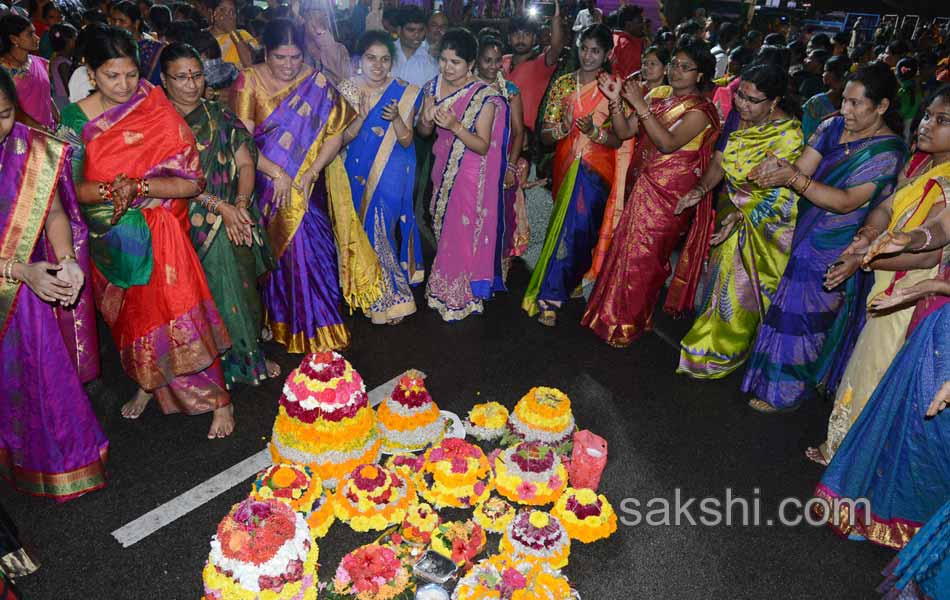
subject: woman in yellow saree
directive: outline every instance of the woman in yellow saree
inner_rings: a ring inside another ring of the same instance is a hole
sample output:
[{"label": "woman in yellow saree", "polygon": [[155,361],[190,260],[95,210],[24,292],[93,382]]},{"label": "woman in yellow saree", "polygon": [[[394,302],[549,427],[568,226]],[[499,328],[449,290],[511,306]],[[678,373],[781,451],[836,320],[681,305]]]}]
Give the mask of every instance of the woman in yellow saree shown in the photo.
[{"label": "woman in yellow saree", "polygon": [[768,308],[788,261],[799,197],[787,188],[762,188],[746,178],[749,172],[768,151],[794,163],[803,149],[802,125],[782,108],[783,96],[787,89],[787,73],[761,64],[747,69],[735,94],[734,110],[725,124],[712,163],[696,186],[680,199],[677,213],[697,203],[723,179],[730,204],[720,230],[710,240],[713,248],[697,294],[697,319],[682,341],[678,372],[701,380],[725,377],[745,362],[763,314]]}]

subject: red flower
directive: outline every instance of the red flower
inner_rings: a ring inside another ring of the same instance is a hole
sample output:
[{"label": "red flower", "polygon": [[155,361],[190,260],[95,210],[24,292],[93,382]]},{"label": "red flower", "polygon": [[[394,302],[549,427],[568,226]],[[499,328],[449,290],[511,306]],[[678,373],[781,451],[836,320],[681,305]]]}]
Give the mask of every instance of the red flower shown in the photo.
[{"label": "red flower", "polygon": [[511,568],[507,568],[502,575],[502,578],[505,586],[512,591],[522,589],[526,587],[526,578],[518,570]]}]

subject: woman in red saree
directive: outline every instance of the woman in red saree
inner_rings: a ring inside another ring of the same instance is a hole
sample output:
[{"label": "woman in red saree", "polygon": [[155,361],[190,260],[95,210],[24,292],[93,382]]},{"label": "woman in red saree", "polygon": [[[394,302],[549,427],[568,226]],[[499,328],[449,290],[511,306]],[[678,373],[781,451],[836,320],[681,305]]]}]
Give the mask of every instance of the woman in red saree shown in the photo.
[{"label": "woman in red saree", "polygon": [[135,42],[127,32],[109,27],[88,46],[86,62],[96,80],[96,91],[88,98],[64,108],[64,133],[77,147],[78,161],[82,166],[77,178],[77,195],[90,230],[94,289],[97,306],[111,329],[125,372],[141,386],[136,396],[121,409],[125,418],[138,418],[153,396],[165,413],[182,412],[193,414],[215,411],[208,438],[226,437],[233,429],[233,413],[225,386],[219,355],[231,344],[188,234],[188,199],[201,192],[199,154],[190,130],[160,89],[140,79]]},{"label": "woman in red saree", "polygon": [[636,112],[628,126],[641,128],[640,139],[632,167],[633,185],[582,321],[610,345],[624,347],[651,328],[654,308],[670,271],[670,256],[685,234],[689,234],[668,293],[665,309],[677,315],[691,308],[704,260],[708,252],[713,220],[712,200],[708,191],[695,209],[678,206],[679,199],[695,186],[710,160],[720,127],[718,115],[713,104],[701,94],[700,87],[711,79],[716,62],[701,40],[682,42],[668,68],[671,93],[667,98],[655,93],[648,105],[638,84],[626,81],[622,92]]}]

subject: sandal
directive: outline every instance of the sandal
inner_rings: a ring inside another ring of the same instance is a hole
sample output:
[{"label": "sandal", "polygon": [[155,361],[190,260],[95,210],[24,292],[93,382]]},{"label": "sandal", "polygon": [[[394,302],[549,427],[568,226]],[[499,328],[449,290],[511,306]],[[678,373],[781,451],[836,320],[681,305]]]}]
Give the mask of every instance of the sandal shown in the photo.
[{"label": "sandal", "polygon": [[557,315],[556,311],[550,310],[542,310],[538,316],[537,321],[541,324],[547,327],[555,327],[557,320]]},{"label": "sandal", "polygon": [[780,414],[793,412],[799,408],[799,405],[785,408],[777,408],[762,400],[757,398],[752,398],[748,403],[749,407],[758,412],[764,414]]},{"label": "sandal", "polygon": [[279,364],[269,359],[265,359],[266,374],[268,378],[273,379],[279,377],[281,373],[281,368]]}]

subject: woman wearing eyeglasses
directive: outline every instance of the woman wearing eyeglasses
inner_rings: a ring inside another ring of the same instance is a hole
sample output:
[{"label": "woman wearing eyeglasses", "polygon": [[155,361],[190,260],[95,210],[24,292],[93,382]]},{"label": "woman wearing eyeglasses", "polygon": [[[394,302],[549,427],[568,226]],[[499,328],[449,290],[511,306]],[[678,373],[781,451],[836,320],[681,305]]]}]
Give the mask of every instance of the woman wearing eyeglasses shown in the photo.
[{"label": "woman wearing eyeglasses", "polygon": [[255,385],[269,377],[275,377],[281,372],[277,364],[266,360],[258,342],[263,316],[257,281],[274,264],[259,224],[259,214],[252,200],[254,189],[257,152],[252,136],[230,110],[203,98],[205,79],[199,54],[192,46],[174,42],[163,50],[160,58],[163,85],[170,100],[195,135],[202,171],[207,183],[205,191],[192,201],[189,209],[190,237],[206,274],[211,292],[232,340],[232,347],[221,357],[227,388],[239,383]]},{"label": "woman wearing eyeglasses", "polygon": [[676,210],[680,212],[697,203],[725,178],[725,193],[731,202],[719,230],[711,239],[712,248],[696,302],[699,315],[690,330],[682,340],[678,372],[700,379],[722,378],[738,368],[747,358],[762,315],[767,310],[787,264],[797,211],[798,195],[786,188],[762,188],[748,178],[751,169],[769,152],[787,161],[795,161],[803,150],[802,125],[783,108],[788,79],[786,72],[760,64],[744,71],[733,103],[734,109],[724,126],[712,162],[697,185],[681,198]]},{"label": "woman wearing eyeglasses", "polygon": [[214,411],[208,438],[226,437],[233,431],[234,419],[219,357],[231,343],[208,287],[205,275],[188,234],[188,205],[204,188],[194,136],[161,89],[140,78],[137,48],[133,37],[121,28],[109,27],[95,32],[86,48],[86,64],[95,82],[95,93],[64,108],[62,126],[58,133],[74,146],[74,171],[77,197],[90,232],[90,251],[93,261],[92,283],[97,305],[114,338],[124,370],[140,387],[134,398],[121,408],[124,418],[137,419],[153,397],[165,413],[182,412],[196,414]]},{"label": "woman wearing eyeglasses", "polygon": [[771,157],[759,163],[748,177],[760,187],[787,187],[801,196],[790,256],[784,275],[760,326],[741,389],[752,396],[748,406],[760,412],[771,413],[792,411],[823,389],[833,395],[865,319],[864,305],[872,280],[869,273],[860,272],[831,288],[826,285],[826,272],[837,268],[840,254],[847,248],[867,214],[890,193],[907,150],[898,134],[902,125],[895,103],[897,82],[889,67],[877,62],[857,70],[845,87],[840,117],[824,120],[796,162]]},{"label": "woman wearing eyeglasses", "polygon": [[240,67],[250,67],[254,62],[254,55],[258,49],[256,40],[249,32],[237,28],[237,12],[235,0],[202,0],[202,4],[210,12],[211,30],[221,49],[222,60]]},{"label": "woman wearing eyeglasses", "polygon": [[715,59],[702,41],[692,38],[680,45],[668,67],[669,95],[656,94],[647,102],[638,83],[627,81],[623,87],[623,95],[635,112],[629,119],[613,119],[614,127],[621,139],[638,128],[640,135],[632,166],[633,187],[626,202],[582,322],[608,343],[618,347],[626,346],[652,327],[652,316],[662,288],[670,272],[669,258],[685,234],[689,234],[667,297],[666,310],[679,314],[691,308],[702,266],[708,250],[712,226],[711,194],[707,192],[697,207],[675,213],[679,199],[695,186],[710,161],[720,127],[718,114],[714,105],[701,94],[714,73]]}]

